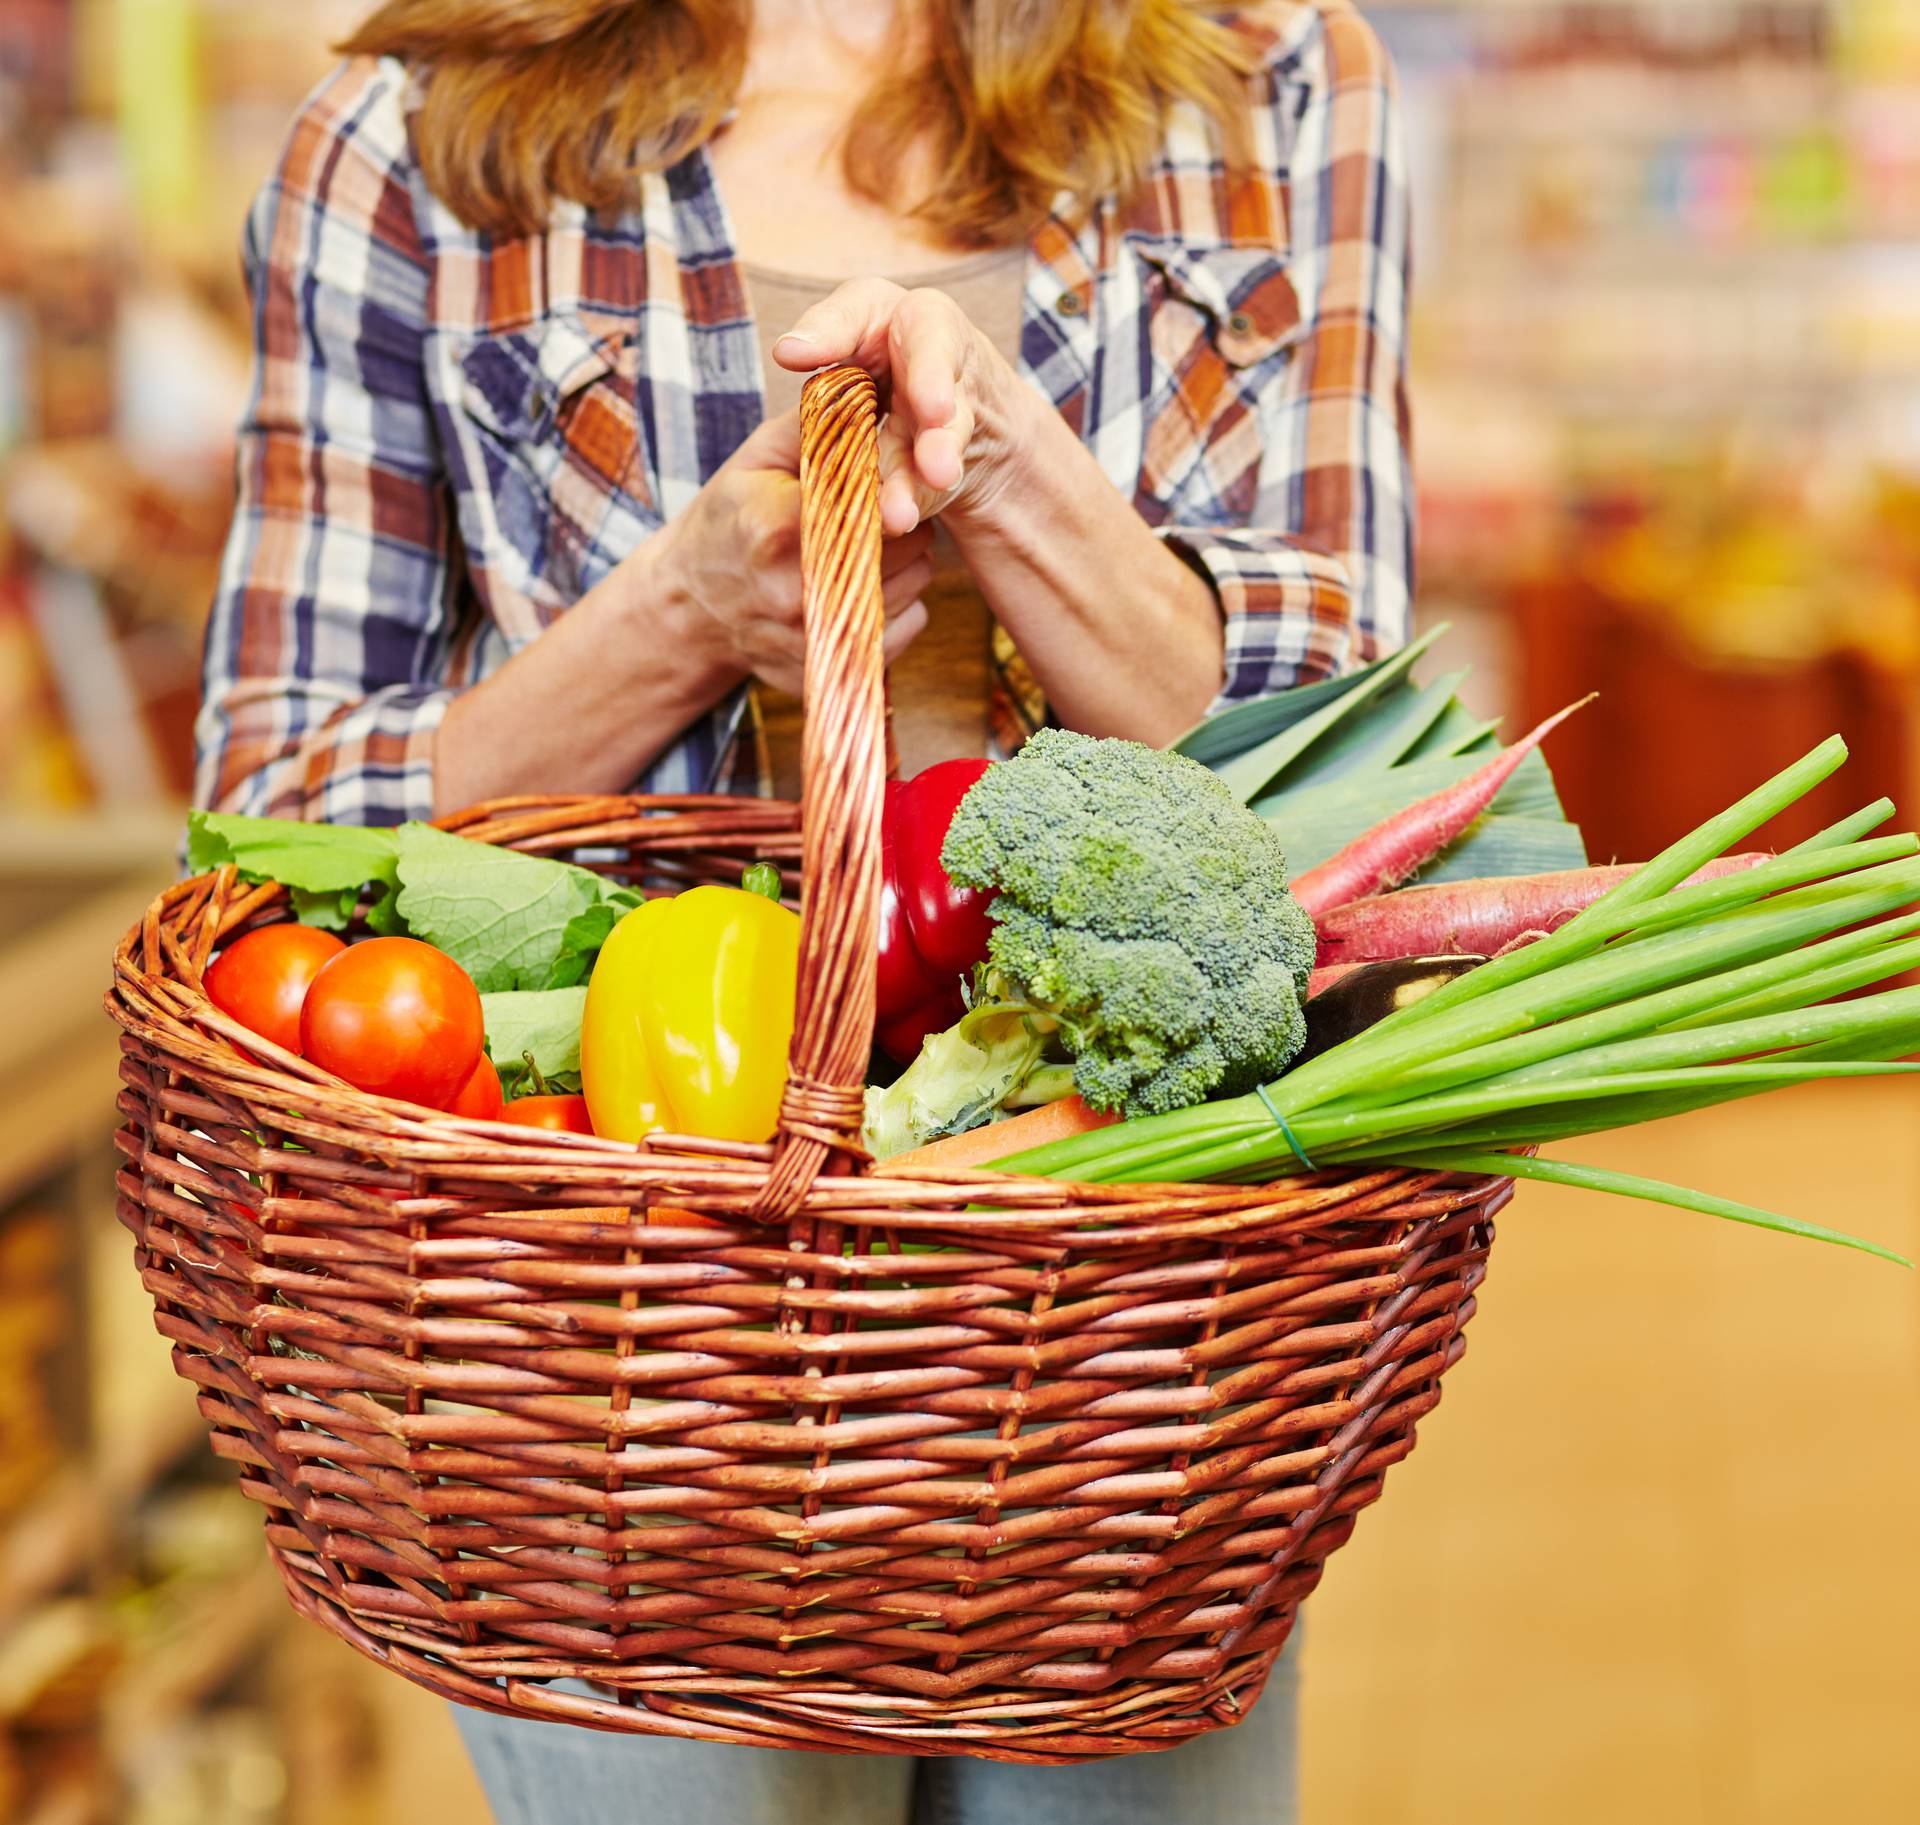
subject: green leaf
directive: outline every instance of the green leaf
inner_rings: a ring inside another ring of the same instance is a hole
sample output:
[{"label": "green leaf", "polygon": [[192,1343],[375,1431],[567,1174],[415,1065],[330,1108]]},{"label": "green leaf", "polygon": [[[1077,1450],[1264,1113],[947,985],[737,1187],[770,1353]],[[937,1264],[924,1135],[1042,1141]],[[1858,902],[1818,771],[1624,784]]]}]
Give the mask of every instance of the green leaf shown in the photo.
[{"label": "green leaf", "polygon": [[300,887],[289,887],[289,900],[298,922],[334,932],[344,932],[350,924],[360,891],[357,887],[339,891],[314,892]]},{"label": "green leaf", "polygon": [[563,930],[559,952],[550,969],[544,987],[561,988],[587,981],[598,953],[618,921],[641,902],[641,896],[629,889],[615,889],[605,899],[575,915]]},{"label": "green leaf", "polygon": [[481,992],[543,989],[564,949],[569,926],[576,916],[599,904],[608,893],[601,879],[586,869],[461,838],[418,822],[402,825],[398,833],[399,911],[412,934],[444,950],[465,968]]},{"label": "green leaf", "polygon": [[[587,990],[582,986],[545,990],[524,990],[481,994],[488,1049],[502,1078],[503,1092],[515,1094],[508,1086],[527,1076],[522,1055],[531,1053],[537,1067],[552,1087],[577,1090],[580,1067],[580,1032]],[[563,1085],[555,1085],[557,1079],[569,1080]]]},{"label": "green leaf", "polygon": [[1498,725],[1477,717],[1456,700],[1435,721],[1407,754],[1406,759],[1412,763],[1470,754],[1483,761],[1499,748]]},{"label": "green leaf", "polygon": [[366,914],[366,922],[369,932],[376,936],[405,935],[407,929],[398,907],[398,894],[396,889],[390,887],[380,890],[369,904]]},{"label": "green leaf", "polygon": [[1466,675],[1462,670],[1421,687],[1403,680],[1333,730],[1273,782],[1267,793],[1285,792],[1290,783],[1317,785],[1352,776],[1378,777],[1404,761],[1432,727],[1454,704],[1454,693]]},{"label": "green leaf", "polygon": [[1189,730],[1170,745],[1173,750],[1212,766],[1252,749],[1322,707],[1356,689],[1390,661],[1383,659],[1361,670],[1231,705]]},{"label": "green leaf", "polygon": [[1415,877],[1412,885],[1496,877],[1516,877],[1585,867],[1588,859],[1578,825],[1552,819],[1487,814]]},{"label": "green leaf", "polygon": [[[1427,796],[1462,781],[1485,763],[1482,756],[1429,759],[1373,773],[1355,774],[1263,796],[1251,807],[1278,830],[1291,872],[1296,875],[1326,860],[1360,833]],[[1583,866],[1587,858],[1578,828],[1565,822],[1548,766],[1536,751],[1524,761],[1494,800],[1487,814],[1419,875],[1422,882]],[[1509,856],[1522,867],[1505,865]]]},{"label": "green leaf", "polygon": [[397,846],[393,830],[263,818],[195,810],[189,814],[188,864],[191,871],[201,874],[231,862],[249,881],[276,881],[309,896],[356,896],[367,883],[395,881]]},{"label": "green leaf", "polygon": [[1278,775],[1328,733],[1403,676],[1444,629],[1435,629],[1361,676],[1354,688],[1327,702],[1253,748],[1213,764],[1213,769],[1245,803],[1260,795]]},{"label": "green leaf", "polygon": [[1609,1170],[1565,1162],[1488,1152],[1438,1151],[1410,1154],[1400,1163],[1452,1171],[1478,1172],[1538,1180],[1657,1202],[1781,1233],[1856,1250],[1909,1269],[1914,1263],[1893,1250],[1826,1227],[1663,1182]]}]

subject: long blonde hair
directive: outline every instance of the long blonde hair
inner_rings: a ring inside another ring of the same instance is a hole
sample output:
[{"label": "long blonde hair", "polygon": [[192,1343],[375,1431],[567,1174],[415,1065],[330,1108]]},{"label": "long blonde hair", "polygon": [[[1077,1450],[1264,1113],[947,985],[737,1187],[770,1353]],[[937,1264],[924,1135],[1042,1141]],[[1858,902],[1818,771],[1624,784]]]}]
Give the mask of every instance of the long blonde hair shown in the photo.
[{"label": "long blonde hair", "polygon": [[[1130,190],[1147,171],[1172,102],[1196,101],[1219,122],[1231,157],[1243,151],[1250,50],[1221,8],[1195,0],[921,0],[922,68],[897,73],[857,106],[843,148],[845,174],[856,194],[886,202],[909,152],[943,179],[909,212],[954,246],[1002,245],[1028,232],[1064,191],[1085,202]],[[537,231],[557,198],[616,208],[630,196],[636,167],[670,164],[715,133],[739,89],[752,25],[752,0],[386,0],[341,48],[351,54],[399,55],[425,78],[417,148],[429,186],[468,225],[510,235]]]}]

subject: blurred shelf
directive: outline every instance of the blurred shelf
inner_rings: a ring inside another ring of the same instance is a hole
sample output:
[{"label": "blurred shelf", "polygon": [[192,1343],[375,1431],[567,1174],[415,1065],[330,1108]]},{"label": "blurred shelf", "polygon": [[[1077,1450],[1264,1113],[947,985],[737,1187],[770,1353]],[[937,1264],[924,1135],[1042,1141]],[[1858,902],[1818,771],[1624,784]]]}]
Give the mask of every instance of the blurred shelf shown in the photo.
[{"label": "blurred shelf", "polygon": [[80,877],[109,878],[138,871],[171,870],[185,822],[185,808],[164,802],[148,807],[86,811],[63,815],[0,811],[0,886],[16,880]]},{"label": "blurred shelf", "polygon": [[108,1740],[116,1760],[128,1768],[137,1760],[144,1745],[194,1711],[233,1677],[285,1611],[280,1579],[264,1558],[233,1581],[210,1581],[190,1615],[181,1618],[170,1632],[168,1650],[152,1657],[158,1665],[135,1659],[122,1668],[108,1709]]},{"label": "blurred shelf", "polygon": [[64,1781],[39,1797],[18,1825],[99,1825],[103,1801],[97,1780],[92,1774],[82,1773]]},{"label": "blurred shelf", "polygon": [[1829,72],[1770,72],[1751,80],[1737,70],[1669,71],[1624,65],[1583,68],[1565,75],[1545,72],[1478,75],[1463,89],[1469,105],[1459,108],[1453,131],[1466,142],[1507,142],[1520,139],[1590,145],[1594,140],[1661,144],[1681,138],[1739,137],[1777,141],[1840,130],[1855,115],[1844,80]]},{"label": "blurred shelf", "polygon": [[100,1550],[117,1515],[201,1439],[204,1427],[195,1405],[183,1401],[142,1429],[138,1437],[105,1445],[96,1455],[115,1467],[105,1473],[83,1463],[67,1468],[41,1497],[0,1533],[0,1634],[4,1634],[26,1610],[77,1575]]},{"label": "blurred shelf", "polygon": [[110,979],[112,950],[167,874],[154,859],[129,845],[112,885],[87,884],[77,898],[60,895],[28,931],[0,947],[0,1005],[9,1011],[0,1028],[0,1203],[30,1185],[96,1137],[104,1145],[118,1088],[116,1036],[100,1005]]},{"label": "blurred shelf", "polygon": [[92,1020],[83,1030],[47,1028],[63,1032],[58,1051],[34,1059],[29,1053],[23,1070],[0,1072],[0,1206],[31,1187],[88,1146],[108,1147],[118,1086],[118,1039],[98,1006],[105,987],[105,970],[96,966],[77,985],[91,996]]},{"label": "blurred shelf", "polygon": [[[1511,14],[1536,18],[1551,8],[1552,0],[1361,0],[1361,11],[1368,13],[1416,12],[1454,15]],[[1683,9],[1705,15],[1733,16],[1750,7],[1753,0],[1682,0]],[[1574,0],[1582,12],[1631,11],[1644,14],[1650,10],[1650,0]],[[1785,0],[1785,9],[1811,16],[1827,16],[1832,14],[1837,0]]]}]

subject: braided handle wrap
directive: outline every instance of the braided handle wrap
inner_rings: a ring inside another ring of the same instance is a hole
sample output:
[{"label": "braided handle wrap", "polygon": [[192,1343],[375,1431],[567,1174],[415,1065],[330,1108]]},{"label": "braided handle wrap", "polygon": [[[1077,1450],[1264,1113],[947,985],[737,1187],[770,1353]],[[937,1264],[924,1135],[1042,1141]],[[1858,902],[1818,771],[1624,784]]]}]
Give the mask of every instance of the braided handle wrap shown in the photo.
[{"label": "braided handle wrap", "polygon": [[886,765],[877,392],[871,376],[857,368],[835,367],[808,378],[801,399],[801,561],[805,647],[805,718],[802,741],[803,885],[795,1028],[773,1159],[757,1214],[779,1220],[793,1214],[831,1152],[859,1149],[863,1117],[863,1088],[875,1021],[881,818]]}]

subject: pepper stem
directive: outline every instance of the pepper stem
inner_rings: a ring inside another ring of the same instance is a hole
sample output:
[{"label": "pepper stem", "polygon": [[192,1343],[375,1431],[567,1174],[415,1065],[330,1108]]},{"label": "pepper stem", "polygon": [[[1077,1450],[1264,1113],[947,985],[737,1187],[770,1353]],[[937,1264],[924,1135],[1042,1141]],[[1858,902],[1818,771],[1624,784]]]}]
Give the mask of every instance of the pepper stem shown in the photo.
[{"label": "pepper stem", "polygon": [[773,864],[762,861],[749,865],[742,873],[740,884],[744,891],[760,895],[776,903],[781,902],[783,891],[780,873]]},{"label": "pepper stem", "polygon": [[535,1060],[534,1054],[530,1051],[523,1051],[522,1057],[532,1088],[532,1095],[543,1096],[549,1094],[549,1087]]}]

